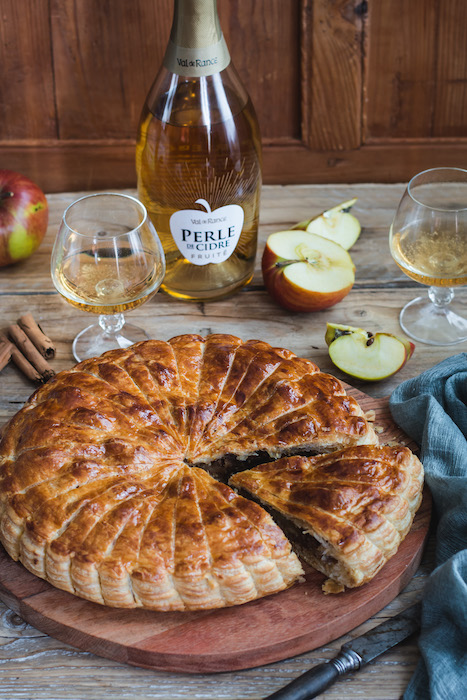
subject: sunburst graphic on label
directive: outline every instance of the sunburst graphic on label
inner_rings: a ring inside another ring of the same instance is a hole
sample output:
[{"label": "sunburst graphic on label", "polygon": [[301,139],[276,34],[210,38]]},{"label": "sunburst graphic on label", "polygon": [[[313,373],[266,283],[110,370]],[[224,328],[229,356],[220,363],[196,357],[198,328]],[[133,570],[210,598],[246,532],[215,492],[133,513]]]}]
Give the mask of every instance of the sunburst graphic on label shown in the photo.
[{"label": "sunburst graphic on label", "polygon": [[257,185],[258,174],[254,162],[247,162],[243,159],[233,167],[230,159],[226,156],[221,172],[217,174],[207,158],[203,164],[199,159],[198,163],[188,162],[181,163],[177,173],[164,181],[164,198],[166,202],[180,201],[180,205],[187,208],[199,199],[209,202],[212,209],[234,202],[242,206],[249,200]]}]

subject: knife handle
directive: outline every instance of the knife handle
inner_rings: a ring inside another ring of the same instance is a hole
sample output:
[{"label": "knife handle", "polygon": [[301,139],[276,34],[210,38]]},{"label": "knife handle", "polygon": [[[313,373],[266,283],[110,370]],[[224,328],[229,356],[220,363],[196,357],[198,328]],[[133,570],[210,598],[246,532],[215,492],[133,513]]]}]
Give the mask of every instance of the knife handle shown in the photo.
[{"label": "knife handle", "polygon": [[361,666],[362,660],[356,653],[344,646],[336,657],[328,662],[322,663],[301,675],[283,688],[268,696],[263,700],[308,700],[317,696],[325,690],[340,677],[350,672],[358,670]]}]

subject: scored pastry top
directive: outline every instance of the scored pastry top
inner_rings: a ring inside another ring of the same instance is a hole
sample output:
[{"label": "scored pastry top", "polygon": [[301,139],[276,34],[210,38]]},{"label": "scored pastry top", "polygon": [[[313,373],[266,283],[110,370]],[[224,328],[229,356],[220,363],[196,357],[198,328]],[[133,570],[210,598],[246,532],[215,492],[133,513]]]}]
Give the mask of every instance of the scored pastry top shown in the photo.
[{"label": "scored pastry top", "polygon": [[377,437],[356,401],[347,395],[340,381],[319,371],[314,363],[258,340],[243,341],[235,336],[219,334],[210,336],[182,335],[167,342],[151,340],[83,362],[57,376],[35,392],[26,405],[9,421],[0,444],[0,539],[12,557],[21,560],[26,567],[54,585],[96,602],[126,607],[141,606],[163,610],[211,608],[245,602],[291,585],[303,571],[284,534],[261,507],[235,494],[227,485],[216,482],[206,470],[227,455],[243,462],[260,451],[273,458],[299,450],[328,451],[349,445],[377,443]]},{"label": "scored pastry top", "polygon": [[306,548],[305,558],[314,566],[337,582],[350,587],[358,586],[372,578],[395,552],[409,530],[422,498],[423,468],[416,456],[406,447],[369,445],[349,448],[328,454],[309,457],[291,456],[235,474],[229,479],[232,485],[246,491],[275,512],[287,518],[296,531],[310,535],[308,541],[301,536],[302,545]]}]

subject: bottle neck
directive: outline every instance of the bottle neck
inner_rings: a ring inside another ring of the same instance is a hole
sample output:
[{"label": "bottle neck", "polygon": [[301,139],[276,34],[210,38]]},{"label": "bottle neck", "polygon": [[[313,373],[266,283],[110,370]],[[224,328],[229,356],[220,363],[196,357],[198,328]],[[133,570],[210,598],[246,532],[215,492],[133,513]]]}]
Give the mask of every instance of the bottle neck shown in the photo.
[{"label": "bottle neck", "polygon": [[217,0],[175,0],[173,23],[169,42],[163,62],[165,67],[172,72],[185,77],[199,77],[212,75],[225,69],[230,64],[230,56],[220,26],[217,10]]}]

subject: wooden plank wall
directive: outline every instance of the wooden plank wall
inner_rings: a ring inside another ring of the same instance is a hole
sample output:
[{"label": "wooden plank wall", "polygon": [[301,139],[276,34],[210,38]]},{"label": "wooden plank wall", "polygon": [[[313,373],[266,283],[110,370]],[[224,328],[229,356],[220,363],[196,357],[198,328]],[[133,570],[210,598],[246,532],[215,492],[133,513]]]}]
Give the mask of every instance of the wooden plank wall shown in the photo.
[{"label": "wooden plank wall", "polygon": [[[239,0],[218,0],[221,21],[234,62],[250,93],[258,113],[264,144],[264,178],[266,183],[385,182],[405,181],[421,169],[438,165],[467,165],[467,3],[463,0]],[[173,0],[0,0],[0,166],[26,172],[47,191],[135,186],[134,159],[135,134],[142,104],[162,59],[171,24]]]}]

